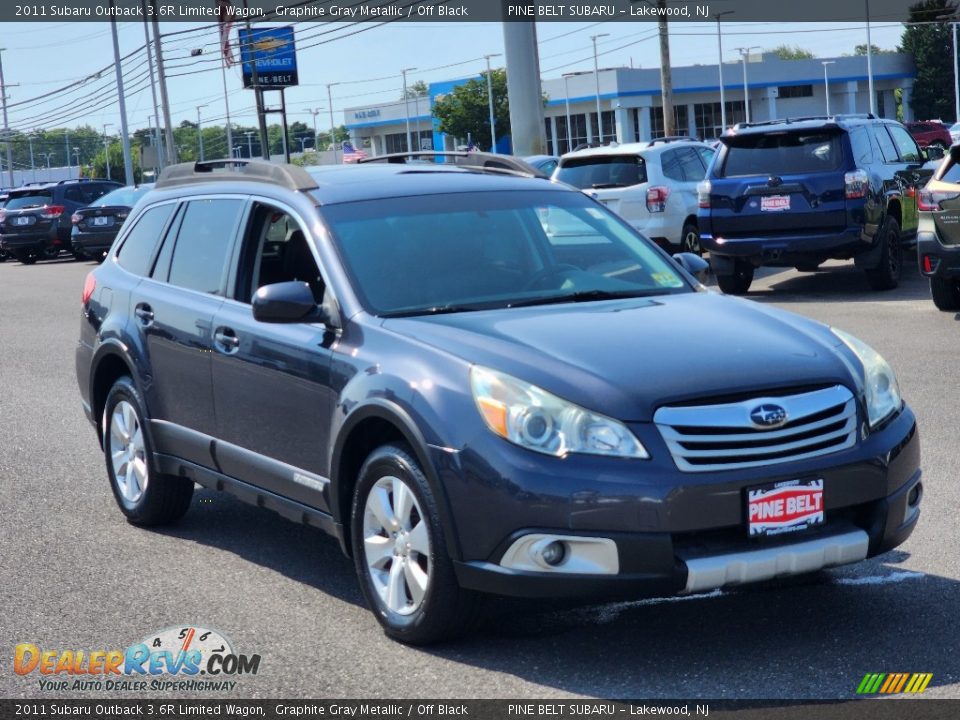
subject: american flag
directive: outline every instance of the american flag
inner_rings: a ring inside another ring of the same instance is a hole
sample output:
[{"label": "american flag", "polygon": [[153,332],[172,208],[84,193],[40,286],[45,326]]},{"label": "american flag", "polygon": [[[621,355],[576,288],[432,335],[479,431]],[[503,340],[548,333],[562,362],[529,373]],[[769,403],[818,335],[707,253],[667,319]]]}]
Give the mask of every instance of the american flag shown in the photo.
[{"label": "american flag", "polygon": [[219,25],[220,41],[225,65],[228,67],[232,66],[235,62],[232,49],[230,42],[230,34],[234,19],[232,14],[233,8],[232,0],[217,0],[217,8],[219,16]]},{"label": "american flag", "polygon": [[342,163],[352,163],[367,157],[367,153],[361,149],[354,148],[354,147],[349,141],[344,141],[342,145],[343,155]]}]

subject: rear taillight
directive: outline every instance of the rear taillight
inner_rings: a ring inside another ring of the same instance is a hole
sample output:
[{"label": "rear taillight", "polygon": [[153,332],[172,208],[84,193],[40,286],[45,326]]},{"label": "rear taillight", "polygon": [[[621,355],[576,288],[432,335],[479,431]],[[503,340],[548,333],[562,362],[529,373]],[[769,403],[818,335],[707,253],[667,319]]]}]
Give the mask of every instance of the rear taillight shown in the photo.
[{"label": "rear taillight", "polygon": [[81,222],[82,218],[83,217],[76,213],[71,215],[71,222],[73,225],[77,225]]},{"label": "rear taillight", "polygon": [[64,206],[52,205],[44,206],[40,211],[40,216],[44,219],[54,219],[59,217],[64,212]]},{"label": "rear taillight", "polygon": [[649,212],[663,212],[665,208],[670,192],[669,188],[661,186],[656,186],[648,189],[646,197],[646,207]]},{"label": "rear taillight", "polygon": [[704,180],[697,185],[698,205],[699,208],[709,209],[711,206],[710,197],[711,189],[711,184],[709,180]]},{"label": "rear taillight", "polygon": [[85,307],[88,303],[96,287],[96,281],[93,273],[91,271],[86,277],[83,288],[82,295],[82,305]]},{"label": "rear taillight", "polygon": [[924,272],[929,273],[933,273],[933,266],[932,261],[930,255],[924,255],[922,259],[922,267]]},{"label": "rear taillight", "polygon": [[864,169],[857,169],[853,171],[845,173],[844,177],[845,187],[845,195],[846,199],[861,199],[866,197],[869,181],[869,175]]},{"label": "rear taillight", "polygon": [[940,202],[956,199],[960,197],[960,193],[948,192],[941,192],[922,190],[917,194],[917,206],[919,211],[936,211],[941,209]]}]

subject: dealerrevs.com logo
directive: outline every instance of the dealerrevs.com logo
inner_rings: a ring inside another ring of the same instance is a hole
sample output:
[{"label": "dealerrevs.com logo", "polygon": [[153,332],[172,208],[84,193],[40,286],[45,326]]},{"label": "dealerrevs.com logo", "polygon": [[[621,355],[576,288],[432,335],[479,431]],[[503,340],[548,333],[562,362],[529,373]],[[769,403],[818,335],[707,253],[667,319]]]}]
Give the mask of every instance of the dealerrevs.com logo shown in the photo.
[{"label": "dealerrevs.com logo", "polygon": [[14,649],[14,672],[22,676],[38,676],[40,691],[70,690],[139,691],[231,691],[237,686],[236,676],[257,675],[262,657],[258,654],[237,654],[227,639],[218,631],[196,626],[170,627],[124,649],[44,649],[33,643],[20,643]]}]

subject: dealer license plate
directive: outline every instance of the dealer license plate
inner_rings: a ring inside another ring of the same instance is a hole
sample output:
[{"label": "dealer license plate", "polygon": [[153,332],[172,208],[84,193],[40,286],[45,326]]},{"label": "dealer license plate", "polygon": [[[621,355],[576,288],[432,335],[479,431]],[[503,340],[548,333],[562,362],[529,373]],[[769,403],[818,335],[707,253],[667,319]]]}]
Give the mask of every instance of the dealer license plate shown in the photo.
[{"label": "dealer license plate", "polygon": [[823,496],[823,479],[814,479],[802,480],[798,479],[747,489],[748,532],[750,537],[769,536],[804,530],[824,523]]},{"label": "dealer license plate", "polygon": [[761,211],[782,211],[789,210],[791,206],[791,199],[789,195],[771,195],[761,197]]}]

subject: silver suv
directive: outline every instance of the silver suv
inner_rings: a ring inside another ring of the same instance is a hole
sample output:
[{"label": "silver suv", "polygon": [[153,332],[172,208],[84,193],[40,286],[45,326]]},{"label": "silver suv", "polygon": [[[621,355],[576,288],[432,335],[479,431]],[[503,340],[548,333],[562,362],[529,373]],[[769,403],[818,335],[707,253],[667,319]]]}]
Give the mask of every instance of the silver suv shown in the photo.
[{"label": "silver suv", "polygon": [[669,252],[678,250],[702,254],[697,218],[697,185],[703,178],[715,152],[712,146],[688,137],[669,137],[641,143],[618,144],[575,151],[563,156],[552,178],[568,183],[600,201],[649,238]]}]

